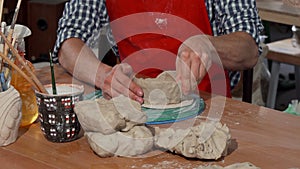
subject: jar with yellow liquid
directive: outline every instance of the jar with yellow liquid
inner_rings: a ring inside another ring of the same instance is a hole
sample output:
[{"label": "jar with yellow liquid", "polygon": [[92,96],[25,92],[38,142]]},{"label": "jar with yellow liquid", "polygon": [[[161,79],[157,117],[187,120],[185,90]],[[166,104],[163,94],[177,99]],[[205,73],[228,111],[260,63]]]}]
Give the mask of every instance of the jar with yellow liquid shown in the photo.
[{"label": "jar with yellow liquid", "polygon": [[[12,74],[11,85],[13,85],[18,91],[20,95],[22,102],[22,118],[20,126],[27,126],[35,122],[38,116],[38,107],[37,105],[35,93],[33,88],[31,84],[19,74],[16,70],[12,70]],[[29,74],[24,67],[20,64],[16,63],[26,75],[30,76]],[[27,60],[24,60],[25,62],[31,69],[34,73],[34,68],[32,64],[32,63]]]}]

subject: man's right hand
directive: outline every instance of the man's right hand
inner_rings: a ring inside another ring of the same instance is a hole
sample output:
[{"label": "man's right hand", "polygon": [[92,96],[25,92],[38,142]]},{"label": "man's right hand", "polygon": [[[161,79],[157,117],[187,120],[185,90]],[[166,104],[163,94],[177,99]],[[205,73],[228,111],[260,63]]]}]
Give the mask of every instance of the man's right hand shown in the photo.
[{"label": "man's right hand", "polygon": [[142,97],[143,97],[143,92],[142,90],[137,84],[132,81],[133,72],[132,68],[129,64],[123,63],[122,64],[118,64],[114,66],[114,67],[107,71],[103,74],[102,75],[101,81],[99,86],[102,90],[103,95],[106,99],[110,99],[117,96],[122,95],[126,96],[132,99],[137,101],[142,104],[144,101]]},{"label": "man's right hand", "polygon": [[81,40],[77,38],[70,38],[63,43],[59,52],[59,61],[63,67],[75,77],[81,80],[90,84],[94,85],[102,90],[104,97],[108,99],[121,95],[121,94],[139,102],[139,103],[143,103],[143,92],[141,88],[136,84],[132,81],[131,77],[133,73],[131,66],[127,64],[118,64],[112,67],[103,63],[97,58],[92,50]]}]

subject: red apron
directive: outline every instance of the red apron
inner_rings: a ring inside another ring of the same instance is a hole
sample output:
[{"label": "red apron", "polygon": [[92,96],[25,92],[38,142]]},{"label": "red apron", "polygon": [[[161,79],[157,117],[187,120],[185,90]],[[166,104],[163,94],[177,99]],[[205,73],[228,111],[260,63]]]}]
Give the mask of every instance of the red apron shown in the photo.
[{"label": "red apron", "polygon": [[[118,46],[121,61],[130,64],[133,68],[134,72],[145,75],[149,77],[155,77],[164,70],[175,70],[175,66],[176,58],[179,46],[187,39],[192,36],[202,34],[212,35],[211,27],[208,17],[204,0],[194,0],[191,2],[187,0],[106,0],[106,4],[111,23],[112,32]],[[230,91],[229,80],[226,70],[224,75],[224,70],[214,63],[209,70],[209,72],[204,78],[198,86],[199,90],[206,91],[211,93],[225,95],[231,97]]]}]

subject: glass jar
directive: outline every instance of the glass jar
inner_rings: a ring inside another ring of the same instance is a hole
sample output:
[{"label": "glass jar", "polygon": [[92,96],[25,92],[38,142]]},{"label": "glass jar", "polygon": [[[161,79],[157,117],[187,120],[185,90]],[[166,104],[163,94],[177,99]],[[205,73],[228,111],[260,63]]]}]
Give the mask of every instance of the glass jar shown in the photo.
[{"label": "glass jar", "polygon": [[[20,126],[26,126],[31,124],[36,121],[36,120],[38,116],[38,110],[35,93],[33,88],[31,84],[19,74],[16,70],[12,70],[12,74],[11,85],[12,85],[17,89],[20,94],[20,95],[22,102],[22,118]],[[16,63],[26,75],[31,76],[21,64]],[[26,64],[30,67],[30,68],[34,73],[34,68],[31,62],[27,60],[24,60]]]}]

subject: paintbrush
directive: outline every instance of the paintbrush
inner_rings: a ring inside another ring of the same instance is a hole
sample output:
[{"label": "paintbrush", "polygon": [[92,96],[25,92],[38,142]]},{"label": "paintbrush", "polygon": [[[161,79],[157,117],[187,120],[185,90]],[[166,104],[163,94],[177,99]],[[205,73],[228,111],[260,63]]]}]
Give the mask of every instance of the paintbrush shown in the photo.
[{"label": "paintbrush", "polygon": [[[19,73],[20,73],[21,76],[25,79],[33,86],[38,90],[43,93],[44,93],[42,89],[40,89],[44,87],[42,85],[42,87],[36,84],[34,80],[28,76],[16,65],[7,57],[2,53],[0,51],[0,56],[3,60],[7,62],[8,66],[9,65]],[[4,78],[4,73],[3,76],[0,76]],[[6,86],[2,87],[4,86],[1,87],[3,88]],[[2,80],[1,81],[2,83]]]},{"label": "paintbrush", "polygon": [[[11,43],[13,34],[14,33],[14,29],[17,19],[20,7],[22,0],[18,0],[18,2],[16,6],[12,21],[7,37],[8,42]],[[5,43],[4,51],[4,55],[8,57],[9,47],[7,43]],[[7,76],[11,73],[8,72],[10,71],[9,68],[6,68],[5,71],[5,79],[6,79],[10,78]],[[10,56],[9,58],[11,59]],[[13,56],[12,54],[11,56]]]},{"label": "paintbrush", "polygon": [[3,9],[4,0],[0,0],[0,23],[2,21]]},{"label": "paintbrush", "polygon": [[[24,61],[22,57],[20,56],[18,52],[7,39],[0,30],[0,35],[4,40],[5,42],[9,47],[12,53],[24,67],[27,72],[29,73],[31,78],[34,82],[38,88],[42,93],[48,93],[47,91],[32,71]],[[3,55],[2,58],[6,58],[8,57],[1,53],[0,54]],[[9,58],[8,60],[11,62],[11,61]],[[7,59],[6,61],[8,62]]]},{"label": "paintbrush", "polygon": [[53,95],[56,95],[57,93],[56,86],[55,77],[54,70],[53,61],[52,54],[53,53],[49,52],[50,59],[50,63],[51,73],[52,87]]},{"label": "paintbrush", "polygon": [[[8,41],[11,42],[13,33],[14,32],[14,28],[16,23],[19,11],[22,0],[18,0],[17,6],[16,6],[12,21],[11,26],[10,24],[10,29],[7,36]],[[9,49],[8,45],[5,45],[5,48],[4,53],[6,57]]]},{"label": "paintbrush", "polygon": [[[4,0],[0,0],[0,18],[1,26],[2,26],[2,22],[3,8]],[[0,60],[0,72],[2,72],[2,63],[3,65],[2,61],[3,62],[1,57]],[[0,32],[1,31],[2,31],[3,28],[1,28]]]}]

